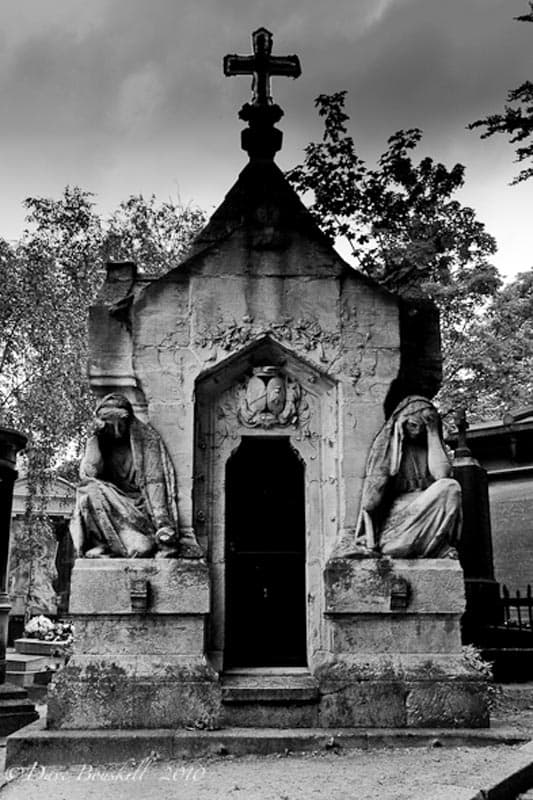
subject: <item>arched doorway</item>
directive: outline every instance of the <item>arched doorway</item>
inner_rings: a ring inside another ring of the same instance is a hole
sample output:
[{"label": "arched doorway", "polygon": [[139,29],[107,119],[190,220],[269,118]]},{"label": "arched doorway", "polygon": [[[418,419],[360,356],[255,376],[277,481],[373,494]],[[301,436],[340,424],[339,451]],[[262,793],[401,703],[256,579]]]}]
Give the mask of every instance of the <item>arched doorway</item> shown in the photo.
[{"label": "arched doorway", "polygon": [[288,437],[269,437],[251,436],[242,438],[240,446],[227,462],[225,487],[226,501],[226,621],[224,667],[303,666],[307,665],[306,648],[305,518],[304,466],[291,446]]}]

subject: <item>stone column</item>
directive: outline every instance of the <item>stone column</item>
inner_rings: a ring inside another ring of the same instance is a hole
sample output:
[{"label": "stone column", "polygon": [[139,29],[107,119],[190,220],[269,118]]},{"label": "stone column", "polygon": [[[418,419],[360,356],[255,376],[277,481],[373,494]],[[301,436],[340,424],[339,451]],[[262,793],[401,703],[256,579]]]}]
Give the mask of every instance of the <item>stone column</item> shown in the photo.
[{"label": "stone column", "polygon": [[463,501],[463,528],[459,551],[460,561],[464,572],[466,597],[466,609],[462,623],[463,643],[483,644],[483,628],[499,621],[501,614],[499,595],[499,586],[494,577],[493,555],[487,472],[473,456],[466,443],[466,435],[467,425],[465,412],[461,409],[457,414],[456,420],[458,432],[458,439],[453,462],[453,477],[461,484]]},{"label": "stone column", "polygon": [[17,477],[16,464],[17,453],[25,446],[27,440],[23,434],[11,429],[0,427],[0,735],[6,735],[35,720],[38,716],[33,705],[27,698],[27,692],[19,687],[6,683],[6,652],[9,612],[11,607],[7,591],[11,515],[14,483]]}]

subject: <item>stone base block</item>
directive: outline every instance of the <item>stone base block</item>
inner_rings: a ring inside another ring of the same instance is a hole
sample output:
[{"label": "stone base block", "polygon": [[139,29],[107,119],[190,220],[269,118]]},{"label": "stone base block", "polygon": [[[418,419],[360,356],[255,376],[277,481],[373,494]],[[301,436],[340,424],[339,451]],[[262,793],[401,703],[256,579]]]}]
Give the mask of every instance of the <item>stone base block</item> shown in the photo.
[{"label": "stone base block", "polygon": [[433,653],[444,654],[460,652],[461,642],[460,614],[437,614],[413,615],[388,613],[390,614],[346,614],[337,616],[330,621],[332,632],[332,650],[337,653],[402,654]]},{"label": "stone base block", "polygon": [[462,728],[487,727],[489,723],[489,714],[486,699],[486,694],[480,686],[479,681],[438,681],[425,683],[410,683],[405,703],[406,713],[406,726],[420,728],[429,727]]},{"label": "stone base block", "polygon": [[152,657],[148,656],[130,657],[77,656],[72,659],[67,666],[60,671],[50,687],[48,695],[48,727],[52,729],[91,729],[180,728],[184,727],[211,728],[219,727],[221,718],[221,692],[217,674],[208,667],[204,660],[176,656]]},{"label": "stone base block", "polygon": [[[390,613],[414,615],[449,614],[462,615],[465,607],[465,594],[463,573],[458,561],[447,559],[394,559],[384,557],[376,559],[362,559],[337,558],[329,561],[324,574],[326,594],[326,613],[331,615],[354,614],[377,614]],[[394,594],[398,581],[406,582],[407,590],[403,604],[396,604]]]},{"label": "stone base block", "polygon": [[131,591],[131,580],[141,578],[147,582],[147,612],[162,614],[206,614],[209,610],[209,583],[208,568],[204,561],[195,561],[179,559],[82,559],[76,560],[72,573],[69,612],[73,614],[127,614],[133,611]]},{"label": "stone base block", "polygon": [[321,696],[319,716],[319,725],[325,727],[466,728],[488,727],[489,723],[488,700],[488,683],[483,673],[479,673],[460,655],[426,655],[394,656],[353,656],[321,666],[317,671]]},{"label": "stone base block", "polygon": [[155,656],[164,654],[177,655],[202,656],[204,652],[204,639],[205,619],[203,615],[183,614],[132,614],[72,614],[71,618],[74,625],[76,653],[87,655],[141,656],[148,653]]},{"label": "stone base block", "polygon": [[356,727],[397,728],[406,727],[406,718],[405,703],[407,690],[402,681],[358,681],[348,685],[328,683],[321,685],[321,699],[319,715],[319,727]]},{"label": "stone base block", "polygon": [[452,681],[430,682],[376,681],[369,680],[356,683],[349,686],[331,684],[321,687],[322,695],[319,714],[320,727],[387,728],[470,728],[489,727],[489,716],[485,695],[480,689],[479,682],[458,682]]}]

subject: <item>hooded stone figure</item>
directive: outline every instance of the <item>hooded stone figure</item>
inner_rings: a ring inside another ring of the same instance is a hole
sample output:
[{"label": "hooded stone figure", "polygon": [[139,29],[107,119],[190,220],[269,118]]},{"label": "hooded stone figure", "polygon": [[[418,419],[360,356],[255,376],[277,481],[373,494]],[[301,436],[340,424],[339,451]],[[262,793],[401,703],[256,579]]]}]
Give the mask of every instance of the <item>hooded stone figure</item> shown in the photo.
[{"label": "hooded stone figure", "polygon": [[176,501],[176,485],[174,469],[162,439],[152,426],[141,421],[135,416],[132,405],[122,394],[108,394],[98,405],[95,412],[94,429],[87,443],[86,450],[80,465],[81,484],[78,488],[75,511],[71,523],[71,535],[78,556],[90,558],[107,557],[146,557],[150,556],[198,558],[203,555],[193,533],[179,537]]},{"label": "hooded stone figure", "polygon": [[367,463],[354,555],[375,552],[399,558],[425,558],[457,557],[456,546],[460,537],[462,516],[461,491],[458,482],[451,478],[451,465],[443,445],[441,422],[437,411],[427,398],[413,395],[401,401],[374,440]]}]

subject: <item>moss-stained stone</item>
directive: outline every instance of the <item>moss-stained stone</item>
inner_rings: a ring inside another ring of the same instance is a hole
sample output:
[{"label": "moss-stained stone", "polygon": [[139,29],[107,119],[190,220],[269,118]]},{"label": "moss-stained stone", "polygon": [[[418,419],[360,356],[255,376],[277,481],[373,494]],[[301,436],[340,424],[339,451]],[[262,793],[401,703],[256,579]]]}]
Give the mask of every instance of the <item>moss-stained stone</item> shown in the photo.
[{"label": "moss-stained stone", "polygon": [[392,579],[396,576],[406,579],[410,588],[410,596],[408,605],[403,614],[462,614],[464,610],[464,582],[462,570],[458,562],[450,559],[405,559],[375,558],[364,559],[336,558],[329,561],[324,572],[326,599],[326,612],[330,614],[381,614],[390,612]]},{"label": "moss-stained stone", "polygon": [[406,727],[406,718],[405,697],[407,693],[406,686],[400,681],[389,681],[385,680],[364,680],[346,683],[330,683],[321,685],[321,699],[318,724],[322,727],[376,727],[393,728]]},{"label": "moss-stained stone", "polygon": [[315,671],[321,697],[319,716],[319,724],[325,727],[484,727],[489,724],[487,696],[489,687],[486,676],[471,666],[462,654],[452,655],[435,654],[353,655],[324,661]]},{"label": "moss-stained stone", "polygon": [[204,664],[159,665],[159,669],[138,669],[135,662],[127,661],[122,663],[118,658],[96,660],[80,659],[79,663],[71,663],[58,674],[51,687],[48,700],[48,728],[57,729],[161,728],[199,727],[214,728],[219,726],[221,717],[221,693],[217,675]]},{"label": "moss-stained stone", "polygon": [[406,721],[408,727],[457,727],[464,728],[489,726],[489,718],[486,695],[478,680],[473,682],[461,681],[433,681],[414,683],[409,683],[406,701]]}]

